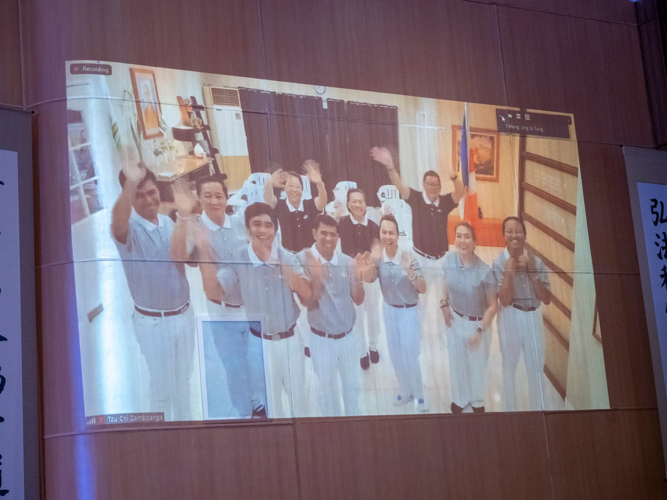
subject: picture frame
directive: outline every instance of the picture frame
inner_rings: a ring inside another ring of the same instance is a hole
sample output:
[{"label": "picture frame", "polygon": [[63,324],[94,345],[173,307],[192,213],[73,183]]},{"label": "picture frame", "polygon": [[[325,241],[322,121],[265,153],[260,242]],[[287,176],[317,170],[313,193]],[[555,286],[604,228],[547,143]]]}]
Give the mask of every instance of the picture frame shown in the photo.
[{"label": "picture frame", "polygon": [[138,119],[143,133],[144,139],[151,139],[163,136],[163,132],[159,127],[161,116],[161,108],[154,71],[140,68],[130,68],[130,72],[137,111]]},{"label": "picture frame", "polygon": [[[499,182],[500,146],[500,135],[496,130],[470,127],[469,132],[469,141],[471,149],[478,148],[479,153],[475,160],[475,176],[477,181],[484,181]],[[457,172],[460,172],[460,154],[461,126],[455,124],[452,128],[452,164],[456,166]]]}]

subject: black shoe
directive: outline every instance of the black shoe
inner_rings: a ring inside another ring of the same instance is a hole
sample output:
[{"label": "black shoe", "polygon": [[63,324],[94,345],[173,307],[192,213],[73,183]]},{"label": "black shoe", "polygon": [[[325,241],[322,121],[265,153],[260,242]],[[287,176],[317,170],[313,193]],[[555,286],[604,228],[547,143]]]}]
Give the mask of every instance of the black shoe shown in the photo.
[{"label": "black shoe", "polygon": [[473,413],[485,413],[485,407],[483,406],[479,407],[472,407]]},{"label": "black shoe", "polygon": [[311,357],[310,350],[308,346],[304,347],[304,352],[305,356],[309,358]]},{"label": "black shoe", "polygon": [[254,409],[253,410],[252,414],[251,419],[268,419],[265,406],[260,404],[259,406]]},{"label": "black shoe", "polygon": [[370,362],[374,364],[376,364],[378,363],[380,358],[379,353],[377,350],[373,350],[371,348],[369,352],[370,354]]},{"label": "black shoe", "polygon": [[463,408],[457,405],[453,402],[452,402],[450,407],[452,415],[453,414],[460,414],[463,412]]},{"label": "black shoe", "polygon": [[365,356],[360,359],[360,364],[362,369],[364,370],[368,370],[370,366],[370,361],[369,356],[367,353]]}]

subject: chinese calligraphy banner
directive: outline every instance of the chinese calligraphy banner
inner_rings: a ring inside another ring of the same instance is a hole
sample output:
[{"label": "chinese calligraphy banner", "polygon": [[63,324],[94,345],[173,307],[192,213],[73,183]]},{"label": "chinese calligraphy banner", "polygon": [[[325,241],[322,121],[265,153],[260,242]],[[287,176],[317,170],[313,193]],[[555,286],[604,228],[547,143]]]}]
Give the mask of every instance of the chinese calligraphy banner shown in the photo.
[{"label": "chinese calligraphy banner", "polygon": [[624,147],[624,152],[639,264],[650,345],[658,406],[663,442],[663,449],[667,449],[667,275],[667,153],[660,151],[628,147]]},{"label": "chinese calligraphy banner", "polygon": [[19,202],[18,157],[17,152],[0,150],[0,337],[0,496],[10,495],[6,498],[24,499],[24,453],[22,371],[20,254],[19,247]]}]

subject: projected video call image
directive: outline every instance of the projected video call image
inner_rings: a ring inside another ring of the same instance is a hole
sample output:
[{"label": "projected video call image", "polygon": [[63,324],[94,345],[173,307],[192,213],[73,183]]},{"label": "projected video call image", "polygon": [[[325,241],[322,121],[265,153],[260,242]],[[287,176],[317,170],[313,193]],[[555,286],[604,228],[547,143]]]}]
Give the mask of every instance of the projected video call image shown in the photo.
[{"label": "projected video call image", "polygon": [[574,115],[239,77],[110,63],[110,74],[72,74],[67,63],[68,126],[72,234],[86,423],[92,424],[286,418],[598,409],[609,407],[587,225],[580,177]]}]

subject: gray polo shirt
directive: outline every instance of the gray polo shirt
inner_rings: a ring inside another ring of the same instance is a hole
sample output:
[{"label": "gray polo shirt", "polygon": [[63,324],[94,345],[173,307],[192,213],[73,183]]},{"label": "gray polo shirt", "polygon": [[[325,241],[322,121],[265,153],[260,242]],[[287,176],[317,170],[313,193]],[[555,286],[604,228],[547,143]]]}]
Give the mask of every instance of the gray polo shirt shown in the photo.
[{"label": "gray polo shirt", "polygon": [[[239,249],[247,247],[246,234],[245,228],[229,216],[226,216],[222,227],[213,222],[204,211],[199,218],[198,223],[208,237],[212,252],[211,258],[217,265],[217,271],[224,263],[233,263],[234,255],[239,252]],[[241,291],[239,286],[230,286],[229,289],[225,289],[225,303],[235,305],[242,305],[242,299]],[[196,247],[190,255],[191,260],[199,261],[199,252]]]},{"label": "gray polo shirt", "polygon": [[311,327],[329,334],[347,333],[351,331],[355,321],[355,310],[351,295],[351,291],[355,283],[353,268],[354,260],[336,249],[330,262],[326,260],[318,253],[315,244],[309,249],[305,249],[296,256],[305,270],[306,277],[310,280],[312,273],[312,268],[306,265],[305,253],[309,251],[324,267],[323,277],[324,287],[316,307],[308,309],[308,320]]},{"label": "gray polo shirt", "polygon": [[[523,308],[532,307],[538,308],[542,302],[537,298],[530,278],[527,272],[515,272],[513,274],[514,296],[511,302]],[[506,248],[494,261],[492,267],[497,283],[498,291],[502,285],[504,278],[504,267],[506,262],[509,258],[509,253]],[[551,289],[546,268],[542,261],[537,256],[533,256],[536,264],[535,267],[538,279],[543,283],[550,292]]]},{"label": "gray polo shirt", "polygon": [[113,238],[115,242],[122,260],[129,288],[135,304],[141,308],[162,311],[178,309],[189,300],[189,287],[185,274],[184,263],[171,261],[171,239],[174,227],[173,221],[165,215],[158,214],[158,226],[140,216],[133,209],[129,221],[129,230],[126,243],[122,244]]},{"label": "gray polo shirt", "polygon": [[[419,295],[412,282],[409,278],[407,272],[400,264],[402,251],[399,249],[393,259],[388,258],[385,249],[381,258],[376,267],[376,276],[379,277],[381,289],[385,302],[391,305],[397,305],[401,306],[417,304],[419,300]],[[423,277],[423,273],[413,254],[412,256],[412,267],[417,275]]]},{"label": "gray polo shirt", "polygon": [[484,262],[478,256],[473,254],[473,260],[470,267],[464,267],[461,261],[460,254],[456,251],[447,253],[443,260],[444,277],[449,296],[450,307],[455,311],[467,316],[482,317],[487,309],[487,301],[486,294],[490,292],[495,294],[497,290],[496,280],[490,266]]},{"label": "gray polo shirt", "polygon": [[303,270],[295,255],[274,244],[272,254],[266,263],[260,261],[254,252],[251,243],[237,250],[233,257],[233,263],[222,265],[217,275],[224,290],[240,287],[246,315],[264,315],[264,333],[270,335],[286,331],[296,323],[300,310],[287,283],[283,278],[282,266],[289,265],[296,274],[306,277]]}]

